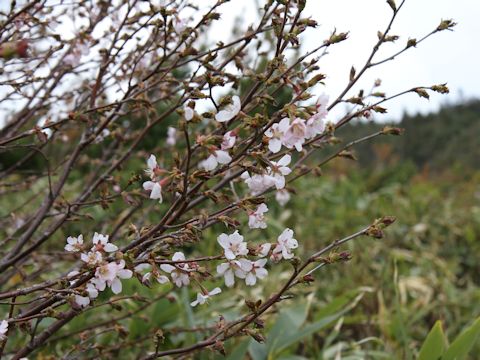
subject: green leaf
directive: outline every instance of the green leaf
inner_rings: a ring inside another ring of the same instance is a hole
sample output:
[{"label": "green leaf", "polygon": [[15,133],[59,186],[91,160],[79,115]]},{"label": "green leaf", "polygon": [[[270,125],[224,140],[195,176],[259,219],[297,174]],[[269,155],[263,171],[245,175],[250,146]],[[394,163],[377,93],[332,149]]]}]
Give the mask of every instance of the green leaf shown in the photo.
[{"label": "green leaf", "polygon": [[473,325],[465,330],[459,335],[457,337],[450,346],[442,358],[442,360],[461,360],[465,358],[475,343],[480,333],[480,318],[477,318]]},{"label": "green leaf", "polygon": [[438,360],[444,352],[447,346],[447,345],[444,333],[443,333],[441,321],[437,321],[432,328],[426,338],[421,348],[419,355],[418,360]]},{"label": "green leaf", "polygon": [[249,339],[243,341],[235,347],[233,351],[226,357],[226,360],[242,360],[246,358],[246,353],[247,353],[250,341]]}]

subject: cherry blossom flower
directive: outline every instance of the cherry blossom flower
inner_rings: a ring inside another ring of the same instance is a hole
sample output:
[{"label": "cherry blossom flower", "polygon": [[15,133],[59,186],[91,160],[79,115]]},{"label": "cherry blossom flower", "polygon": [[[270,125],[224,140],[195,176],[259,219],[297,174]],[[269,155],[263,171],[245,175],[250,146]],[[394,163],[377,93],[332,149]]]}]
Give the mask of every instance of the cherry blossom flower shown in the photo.
[{"label": "cherry blossom flower", "polygon": [[219,122],[224,122],[228,121],[232,119],[240,112],[241,108],[241,102],[239,97],[237,96],[233,96],[232,99],[232,103],[228,105],[222,110],[218,112],[215,116],[215,119]]},{"label": "cherry blossom flower", "polygon": [[172,22],[173,26],[174,29],[177,34],[180,34],[186,29],[187,25],[185,20],[177,16],[176,15]]},{"label": "cherry blossom flower", "polygon": [[93,250],[109,252],[114,252],[118,250],[117,246],[109,242],[109,236],[107,235],[100,234],[96,232],[95,232],[93,237],[93,241],[94,247],[91,249]]},{"label": "cherry blossom flower", "polygon": [[184,117],[187,122],[192,120],[195,114],[195,110],[187,104],[183,106],[184,113]]},{"label": "cherry blossom flower", "polygon": [[268,189],[276,184],[275,178],[273,176],[266,174],[260,175],[262,174],[255,174],[252,176],[247,172],[243,172],[241,177],[245,182],[249,189],[252,195],[256,196],[262,193]]},{"label": "cherry blossom flower", "polygon": [[[178,287],[187,286],[190,282],[188,271],[191,270],[188,263],[179,263],[174,266],[170,264],[164,264],[160,265],[161,270],[165,271],[171,275],[173,283]],[[171,259],[174,261],[181,261],[185,260],[185,255],[181,252],[176,252]]]},{"label": "cherry blossom flower", "polygon": [[138,273],[142,273],[145,269],[149,271],[143,275],[142,278],[142,283],[147,284],[150,280],[151,276],[153,275],[156,280],[161,284],[163,284],[169,282],[169,280],[167,276],[160,274],[157,270],[151,271],[152,267],[149,263],[143,263],[136,266],[135,265],[134,271]]},{"label": "cherry blossom flower", "polygon": [[197,299],[191,303],[192,308],[193,307],[204,304],[211,296],[221,293],[221,289],[218,287],[217,287],[212,290],[205,293],[197,293]]},{"label": "cherry blossom flower", "polygon": [[321,118],[323,119],[328,115],[328,111],[327,108],[329,100],[329,96],[325,94],[321,94],[318,98],[316,104],[317,115]]},{"label": "cherry blossom flower", "polygon": [[295,147],[297,151],[302,151],[302,146],[305,141],[307,130],[306,124],[305,120],[299,118],[295,118],[292,122],[282,138],[283,145],[290,149]]},{"label": "cherry blossom flower", "polygon": [[246,274],[245,278],[245,282],[247,286],[251,286],[256,285],[257,279],[263,279],[268,275],[268,271],[263,267],[267,264],[267,259],[260,259],[253,262],[247,259],[240,259],[242,269],[244,270]]},{"label": "cherry blossom flower", "polygon": [[205,160],[200,163],[200,166],[204,168],[206,171],[210,171],[214,170],[217,166],[219,164],[229,164],[232,159],[228,153],[227,151],[219,150],[215,150],[213,154],[212,154]]},{"label": "cherry blossom flower", "polygon": [[249,215],[249,219],[248,226],[252,229],[259,228],[264,229],[268,226],[267,225],[265,221],[265,217],[264,212],[265,214],[268,210],[268,206],[264,203],[263,203],[259,205],[255,211],[250,213]]},{"label": "cherry blossom flower", "polygon": [[293,238],[294,233],[292,229],[286,228],[280,235],[277,239],[277,243],[272,253],[272,260],[279,261],[282,257],[285,259],[290,259],[294,257],[292,250],[297,248],[298,244],[297,240]]},{"label": "cherry blossom flower", "polygon": [[265,243],[261,245],[260,244],[258,251],[257,250],[257,255],[260,257],[266,257],[269,253],[271,248],[271,244],[269,243]]},{"label": "cherry blossom flower", "polygon": [[328,114],[327,105],[328,105],[329,97],[323,94],[318,97],[316,104],[316,113],[308,119],[306,123],[307,129],[306,138],[309,139],[323,133],[325,129],[325,125],[324,120]]},{"label": "cherry blossom flower", "polygon": [[88,306],[92,300],[90,299],[94,299],[98,297],[98,289],[97,289],[92,281],[89,281],[86,286],[86,290],[88,294],[88,296],[75,295],[75,301],[79,306],[84,307]]},{"label": "cherry blossom flower", "polygon": [[291,197],[289,191],[285,189],[282,189],[277,191],[275,196],[276,200],[281,206],[285,206],[287,204]]},{"label": "cherry blossom flower", "polygon": [[244,279],[246,274],[242,268],[240,261],[236,260],[231,260],[231,261],[224,263],[219,264],[216,269],[218,274],[224,276],[225,285],[228,287],[232,287],[235,282],[235,276]]},{"label": "cherry blossom flower", "polygon": [[223,150],[226,150],[231,148],[235,145],[236,139],[236,134],[234,130],[230,131],[229,131],[224,134],[223,139],[221,146],[222,151]]},{"label": "cherry blossom flower", "polygon": [[7,320],[2,320],[2,322],[0,324],[0,340],[5,340],[7,337],[8,327],[9,325]]},{"label": "cherry blossom flower", "polygon": [[162,188],[159,182],[147,181],[143,183],[143,188],[148,191],[150,191],[150,199],[158,199],[161,204],[163,200],[162,193]]},{"label": "cherry blossom flower", "polygon": [[166,141],[167,145],[172,146],[174,146],[176,143],[176,132],[177,132],[176,128],[172,127],[168,127],[167,132],[167,139]]},{"label": "cherry blossom flower", "polygon": [[270,139],[268,145],[269,150],[273,153],[277,153],[281,150],[282,142],[285,133],[288,129],[290,125],[290,122],[288,118],[284,118],[278,123],[273,124],[270,128],[265,131],[265,135]]},{"label": "cherry blossom flower", "polygon": [[77,66],[81,63],[81,59],[82,55],[87,55],[89,52],[89,48],[88,44],[82,42],[76,42],[72,48],[71,52],[64,57],[63,62],[64,63],[73,67]]},{"label": "cherry blossom flower", "polygon": [[155,178],[159,171],[160,170],[158,165],[157,162],[155,155],[151,154],[147,161],[147,165],[148,167],[145,171],[145,172],[151,179],[155,179]]},{"label": "cherry blossom flower", "polygon": [[283,189],[285,186],[285,177],[291,173],[291,169],[286,166],[291,163],[291,157],[289,154],[285,154],[278,162],[271,161],[272,166],[267,168],[267,173],[273,176],[277,190]]},{"label": "cherry blossom flower", "polygon": [[114,294],[119,294],[122,290],[122,284],[120,279],[128,279],[132,277],[132,270],[124,269],[125,265],[125,260],[121,260],[118,262],[111,262],[98,267],[96,269],[94,282],[95,286],[98,290],[103,291],[107,284],[111,289]]},{"label": "cherry blossom flower", "polygon": [[82,250],[83,244],[83,236],[82,234],[77,237],[67,237],[67,243],[64,248],[66,251],[71,252],[77,252]]},{"label": "cherry blossom flower", "polygon": [[91,252],[81,254],[81,260],[91,266],[94,266],[102,262],[103,258],[101,253],[98,251],[89,251]]},{"label": "cherry blossom flower", "polygon": [[224,250],[225,259],[232,260],[239,256],[247,255],[248,253],[247,243],[244,240],[243,236],[239,234],[238,230],[229,235],[224,233],[220,234],[217,238],[217,242],[221,245]]}]

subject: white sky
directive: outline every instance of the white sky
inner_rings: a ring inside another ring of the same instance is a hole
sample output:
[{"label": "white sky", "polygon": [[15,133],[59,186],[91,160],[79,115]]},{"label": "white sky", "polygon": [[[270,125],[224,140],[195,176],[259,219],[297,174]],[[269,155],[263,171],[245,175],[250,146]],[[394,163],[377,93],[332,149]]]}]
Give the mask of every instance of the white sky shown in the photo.
[{"label": "white sky", "polygon": [[[379,53],[387,56],[401,49],[409,37],[418,39],[438,26],[441,19],[452,19],[458,23],[453,32],[447,31],[436,34],[417,47],[408,51],[395,60],[370,70],[366,75],[362,84],[367,90],[375,78],[381,78],[383,82],[382,89],[388,95],[416,86],[447,83],[451,91],[449,95],[432,94],[430,100],[422,99],[415,94],[410,94],[400,99],[395,100],[388,105],[389,113],[383,119],[399,119],[404,111],[410,113],[434,111],[443,103],[457,102],[465,98],[480,97],[480,0],[407,0],[400,12],[391,33],[401,36],[396,44],[385,44],[386,51]],[[384,0],[308,0],[305,14],[316,20],[320,25],[316,30],[310,30],[304,41],[305,50],[319,45],[335,27],[339,32],[350,31],[349,40],[331,48],[329,55],[320,61],[321,71],[328,75],[325,91],[333,99],[346,85],[350,68],[353,64],[358,69],[368,57],[371,48],[377,39],[377,31],[384,29],[390,18],[391,10]],[[222,15],[222,21],[231,23],[238,14],[251,14],[256,0],[233,0],[228,5],[231,9]],[[251,22],[252,16],[246,15],[248,22],[245,27]]]}]

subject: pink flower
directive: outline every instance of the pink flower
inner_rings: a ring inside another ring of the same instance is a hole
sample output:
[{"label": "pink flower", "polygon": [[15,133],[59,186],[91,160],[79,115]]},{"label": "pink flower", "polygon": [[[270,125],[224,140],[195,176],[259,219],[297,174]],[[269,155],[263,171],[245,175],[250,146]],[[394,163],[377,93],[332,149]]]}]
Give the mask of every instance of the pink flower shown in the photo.
[{"label": "pink flower", "polygon": [[272,166],[267,168],[267,173],[273,177],[274,179],[277,190],[281,189],[285,187],[285,177],[291,173],[291,169],[286,166],[291,163],[291,157],[289,154],[285,154],[278,162],[271,161]]},{"label": "pink flower", "polygon": [[294,231],[288,228],[287,227],[277,239],[277,243],[272,253],[272,260],[279,261],[282,257],[285,259],[289,259],[293,258],[294,254],[293,255],[292,250],[297,248],[298,244],[297,240],[293,238]]},{"label": "pink flower", "polygon": [[255,211],[250,213],[249,215],[249,219],[248,226],[252,229],[259,228],[264,229],[268,226],[267,225],[265,221],[265,217],[264,212],[265,214],[268,210],[268,206],[264,203],[263,203],[259,205]]},{"label": "pink flower", "polygon": [[191,303],[191,306],[194,307],[200,304],[200,305],[205,303],[211,296],[221,293],[221,289],[218,287],[217,287],[212,290],[208,292],[208,291],[205,293],[198,293],[197,295],[197,299]]},{"label": "pink flower", "polygon": [[235,145],[236,139],[236,135],[234,131],[229,131],[224,134],[223,139],[221,146],[222,151],[223,150],[226,150],[231,148]]},{"label": "pink flower", "polygon": [[305,141],[306,136],[307,132],[307,128],[304,119],[296,118],[290,125],[290,126],[283,136],[282,141],[283,145],[290,149],[295,147],[297,151],[302,151],[302,146]]},{"label": "pink flower", "polygon": [[[177,287],[187,286],[190,283],[189,274],[190,269],[188,263],[179,263],[174,266],[169,264],[164,264],[160,265],[160,268],[171,275],[173,281]],[[185,255],[181,252],[176,252],[171,259],[174,261],[180,261],[185,260]]]},{"label": "pink flower", "polygon": [[218,236],[217,240],[224,250],[225,258],[229,260],[233,260],[238,256],[247,255],[248,253],[247,243],[244,240],[243,236],[239,234],[238,230],[233,233],[229,235],[223,233]]},{"label": "pink flower", "polygon": [[240,112],[241,108],[241,102],[239,97],[237,96],[233,96],[232,99],[232,103],[228,105],[222,110],[218,112],[215,116],[215,119],[219,122],[226,122],[232,119]]},{"label": "pink flower", "polygon": [[83,244],[83,236],[82,234],[77,237],[67,237],[67,244],[66,244],[64,249],[67,251],[72,252],[77,252],[82,250]]},{"label": "pink flower", "polygon": [[232,159],[228,153],[227,151],[219,150],[215,150],[213,154],[212,154],[205,160],[200,163],[200,166],[204,168],[206,171],[210,171],[214,170],[217,166],[219,164],[229,164]]},{"label": "pink flower", "polygon": [[268,145],[269,150],[273,153],[276,153],[280,151],[282,144],[282,140],[284,136],[290,125],[290,122],[288,118],[284,118],[278,123],[273,124],[270,128],[265,131],[265,135],[270,138]]}]

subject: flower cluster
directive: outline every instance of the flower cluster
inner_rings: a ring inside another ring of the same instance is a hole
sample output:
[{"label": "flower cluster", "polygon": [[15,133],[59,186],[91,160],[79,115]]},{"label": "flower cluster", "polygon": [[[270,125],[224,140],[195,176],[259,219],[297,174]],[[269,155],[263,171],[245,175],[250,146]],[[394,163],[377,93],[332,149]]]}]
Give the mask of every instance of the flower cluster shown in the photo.
[{"label": "flower cluster", "polygon": [[295,118],[292,122],[289,118],[284,118],[278,123],[273,124],[270,128],[265,131],[265,136],[269,137],[268,148],[273,153],[278,153],[281,149],[282,145],[289,149],[295,148],[297,151],[301,151],[306,140],[313,138],[318,135],[323,133],[325,129],[325,125],[324,120],[328,114],[327,108],[328,100],[328,96],[322,94],[318,99],[315,105],[315,113],[308,119]]},{"label": "flower cluster", "polygon": [[[270,257],[272,261],[278,261],[282,259],[291,259],[293,256],[292,250],[298,247],[298,242],[293,237],[293,231],[287,228],[279,237],[272,251],[271,252],[272,244],[266,243],[258,247],[256,254],[260,259],[252,260],[245,257],[249,254],[249,248],[242,235],[237,231],[231,234],[222,234],[218,236],[217,240],[224,251],[224,256],[228,261],[217,265],[217,273],[224,277],[225,285],[231,288],[235,283],[235,277],[245,280],[245,284],[249,286],[255,285],[258,279],[263,279],[268,275],[268,271],[264,268],[267,263],[266,256],[271,253]],[[261,204],[257,209],[256,213],[261,214],[266,210],[266,204]]]},{"label": "flower cluster", "polygon": [[[94,277],[87,282],[84,289],[85,294],[75,294],[75,300],[76,304],[82,307],[88,306],[92,300],[98,297],[99,292],[104,291],[108,285],[114,294],[119,294],[122,290],[122,286],[121,279],[128,279],[132,277],[132,271],[125,268],[125,260],[109,261],[108,254],[118,251],[118,247],[110,242],[108,235],[94,233],[92,241],[93,245],[88,252],[82,252],[84,249],[83,234],[76,237],[68,237],[65,250],[71,252],[80,253],[80,258],[86,265],[94,270]],[[76,278],[80,275],[80,271],[72,271],[67,276],[73,286],[77,282]]]}]

